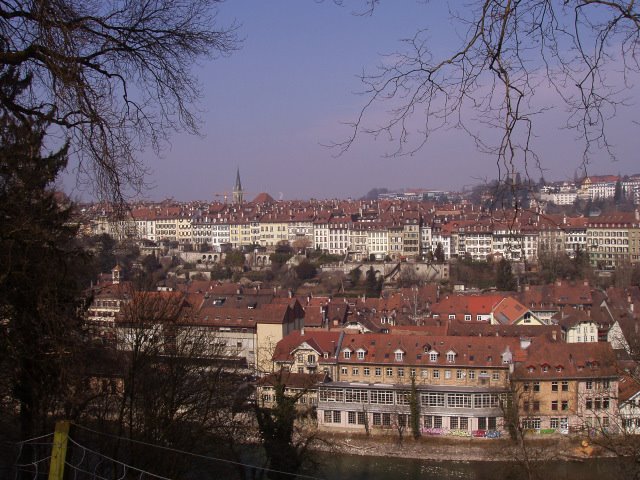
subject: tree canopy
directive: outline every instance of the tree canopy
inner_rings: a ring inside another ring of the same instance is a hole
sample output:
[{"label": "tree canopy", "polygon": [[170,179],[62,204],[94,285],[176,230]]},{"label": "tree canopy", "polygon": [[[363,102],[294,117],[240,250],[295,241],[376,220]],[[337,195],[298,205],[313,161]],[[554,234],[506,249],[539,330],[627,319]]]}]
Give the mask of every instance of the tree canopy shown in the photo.
[{"label": "tree canopy", "polygon": [[[386,55],[377,69],[362,74],[364,105],[353,121],[350,136],[334,145],[342,153],[362,134],[386,137],[393,142],[389,155],[410,155],[420,149],[437,129],[455,128],[470,134],[480,151],[497,156],[500,181],[507,181],[520,165],[542,171],[535,149],[536,123],[544,112],[557,107],[567,113],[561,126],[583,141],[583,168],[600,148],[613,155],[607,123],[626,103],[629,88],[640,72],[640,8],[636,2],[621,0],[474,0],[467,2],[449,2],[450,27],[457,33],[458,42],[447,46],[444,53],[435,49],[426,28],[405,40],[399,50]],[[367,13],[374,14],[380,0],[366,0]],[[382,120],[380,109],[387,113]]]},{"label": "tree canopy", "polygon": [[[1,412],[15,412],[19,409],[22,435],[33,433],[36,423],[44,426],[49,414],[57,411],[65,397],[67,375],[63,375],[63,366],[71,358],[78,335],[79,320],[78,316],[79,276],[77,271],[85,266],[84,255],[75,243],[76,228],[70,223],[70,207],[60,200],[50,188],[59,171],[67,164],[67,147],[48,153],[44,146],[47,121],[1,111],[0,116],[0,241],[0,350],[0,366],[5,374],[0,379],[0,396],[3,404],[15,398],[20,407],[2,405]],[[13,99],[29,86],[27,82],[21,82],[13,69],[6,69],[0,76],[0,92],[4,98]]]},{"label": "tree canopy", "polygon": [[216,22],[216,7],[220,0],[105,0],[101,1],[55,0],[8,0],[0,3],[0,72],[12,67],[20,78],[31,85],[17,95],[0,97],[0,108],[17,116],[28,116],[49,122],[49,128],[70,143],[70,153],[77,156],[81,178],[90,182],[97,192],[106,198],[121,202],[126,187],[142,187],[144,169],[135,156],[137,150],[148,145],[158,148],[173,130],[197,132],[198,120],[194,107],[200,96],[200,86],[189,69],[197,60],[231,52],[238,46],[234,25],[219,28]]}]

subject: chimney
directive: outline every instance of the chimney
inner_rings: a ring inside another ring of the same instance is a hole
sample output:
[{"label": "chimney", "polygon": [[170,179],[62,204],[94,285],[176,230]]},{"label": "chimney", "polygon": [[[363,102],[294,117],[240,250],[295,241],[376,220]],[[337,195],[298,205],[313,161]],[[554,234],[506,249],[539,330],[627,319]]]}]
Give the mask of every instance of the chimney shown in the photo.
[{"label": "chimney", "polygon": [[556,341],[557,339],[557,334],[556,330],[553,330],[552,333],[552,337],[553,341]]}]

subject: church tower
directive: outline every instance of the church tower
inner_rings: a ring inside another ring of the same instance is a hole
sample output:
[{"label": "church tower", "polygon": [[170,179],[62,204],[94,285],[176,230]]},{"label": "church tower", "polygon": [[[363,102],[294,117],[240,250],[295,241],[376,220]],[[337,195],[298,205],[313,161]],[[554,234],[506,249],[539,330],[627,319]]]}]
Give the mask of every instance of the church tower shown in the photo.
[{"label": "church tower", "polygon": [[235,185],[233,191],[233,202],[238,205],[242,204],[243,200],[243,192],[240,178],[239,169],[238,167],[237,172]]}]

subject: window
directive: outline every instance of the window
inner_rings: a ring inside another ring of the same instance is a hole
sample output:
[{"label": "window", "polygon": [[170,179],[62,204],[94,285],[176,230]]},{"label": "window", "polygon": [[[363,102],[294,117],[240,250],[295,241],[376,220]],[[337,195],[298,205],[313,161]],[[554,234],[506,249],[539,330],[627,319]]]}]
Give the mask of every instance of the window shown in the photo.
[{"label": "window", "polygon": [[483,394],[478,393],[474,395],[474,408],[490,408],[499,406],[499,396],[496,394],[483,393]]},{"label": "window", "polygon": [[478,420],[478,429],[481,430],[486,430],[487,428],[487,418],[485,417],[479,417]]},{"label": "window", "polygon": [[451,379],[451,370],[445,370],[445,379]]},{"label": "window", "polygon": [[593,381],[591,380],[587,380],[586,383],[586,389],[589,390],[593,389]]},{"label": "window", "polygon": [[569,386],[568,381],[562,381],[561,384],[561,390],[566,392],[567,391],[569,390]]},{"label": "window", "polygon": [[364,367],[363,370],[363,375],[366,376],[370,376],[370,368],[368,367]]},{"label": "window", "polygon": [[346,389],[345,394],[345,403],[368,403],[368,391],[361,389]]},{"label": "window", "polygon": [[378,426],[382,425],[381,413],[373,413],[373,424],[374,426]]},{"label": "window", "polygon": [[345,350],[343,353],[344,358],[346,359],[350,359],[351,357],[351,351],[349,350]]},{"label": "window", "polygon": [[469,426],[468,417],[460,417],[459,420],[459,428],[462,430],[468,430]]},{"label": "window", "polygon": [[382,369],[380,367],[376,367],[375,370],[375,376],[380,377],[382,374]]},{"label": "window", "polygon": [[375,404],[385,404],[392,405],[394,402],[394,398],[393,391],[387,390],[372,390],[370,393],[370,403]]},{"label": "window", "polygon": [[500,380],[500,372],[493,372],[492,375],[492,380],[496,381]]},{"label": "window", "polygon": [[398,361],[402,361],[403,359],[404,352],[400,351],[396,351],[395,354],[395,360]]},{"label": "window", "polygon": [[555,417],[552,417],[550,420],[550,428],[558,429],[560,425],[559,422],[559,418]]},{"label": "window", "polygon": [[591,398],[587,398],[585,404],[585,408],[588,410],[592,410],[593,408],[593,401]]},{"label": "window", "polygon": [[533,391],[535,392],[539,392],[540,390],[540,382],[537,381],[533,383]]},{"label": "window", "polygon": [[356,376],[359,375],[359,369],[354,367],[353,369],[352,367],[352,375]]},{"label": "window", "polygon": [[407,391],[400,391],[396,392],[396,403],[399,405],[409,405],[410,401],[410,393]]},{"label": "window", "polygon": [[556,381],[552,381],[551,386],[551,390],[555,392],[559,391],[558,390],[558,382]]},{"label": "window", "polygon": [[450,417],[450,429],[458,429],[459,427],[459,418],[457,417]]},{"label": "window", "polygon": [[442,428],[442,416],[434,416],[433,419],[433,424],[434,428]]},{"label": "window", "polygon": [[540,409],[540,402],[538,401],[533,401],[533,411],[539,411]]},{"label": "window", "polygon": [[445,403],[445,398],[444,393],[434,392],[427,393],[421,393],[421,405],[425,407],[444,407]]},{"label": "window", "polygon": [[551,403],[551,410],[556,411],[558,410],[558,402],[557,400],[553,400]]},{"label": "window", "polygon": [[332,411],[328,410],[325,410],[324,413],[324,422],[327,423],[332,423]]},{"label": "window", "polygon": [[341,367],[341,373],[342,375],[346,375],[348,374],[348,370],[347,367]]},{"label": "window", "polygon": [[465,314],[465,318],[464,316],[465,321],[470,321],[471,319],[471,315],[469,314]]},{"label": "window", "polygon": [[365,420],[365,412],[359,411],[361,412],[357,412],[357,424],[360,425],[365,425],[366,421]]},{"label": "window", "polygon": [[429,360],[432,362],[436,362],[437,360],[438,355],[437,352],[430,352],[429,355]]},{"label": "window", "polygon": [[429,415],[425,415],[423,418],[423,423],[425,428],[432,428],[433,423],[432,419],[433,417]]},{"label": "window", "polygon": [[341,411],[337,410],[334,410],[333,413],[333,423],[341,423]]},{"label": "window", "polygon": [[569,405],[568,400],[562,400],[561,404],[561,408],[563,411],[567,411],[569,409]]},{"label": "window", "polygon": [[469,370],[468,373],[468,378],[472,380],[473,379],[475,379],[475,370]]},{"label": "window", "polygon": [[350,411],[348,413],[348,424],[356,424],[356,412]]},{"label": "window", "polygon": [[382,416],[382,422],[383,426],[389,427],[391,424],[391,414],[389,413],[383,413]]},{"label": "window", "polygon": [[447,406],[451,408],[471,408],[471,394],[460,394],[448,393],[447,396]]},{"label": "window", "polygon": [[357,358],[360,360],[364,360],[365,354],[365,352],[363,351],[358,351],[357,354]]},{"label": "window", "polygon": [[497,426],[497,417],[488,417],[488,428],[491,430],[496,430]]},{"label": "window", "polygon": [[413,379],[416,375],[416,370],[415,368],[411,368],[410,371],[410,375]]},{"label": "window", "polygon": [[451,352],[447,353],[447,362],[449,363],[453,363],[455,360],[455,353]]},{"label": "window", "polygon": [[540,429],[540,427],[541,423],[540,418],[529,418],[523,420],[522,424],[525,429]]},{"label": "window", "polygon": [[438,369],[434,369],[433,372],[432,377],[435,379],[439,379],[440,377],[440,373]]},{"label": "window", "polygon": [[393,369],[389,367],[390,368],[386,368],[386,376],[390,377],[393,376]]},{"label": "window", "polygon": [[530,387],[530,385],[528,382],[523,384],[523,390],[525,391],[529,391]]},{"label": "window", "polygon": [[398,425],[401,427],[406,427],[408,424],[408,415],[406,414],[398,414],[397,417]]},{"label": "window", "polygon": [[463,370],[456,370],[456,379],[462,379],[464,375],[464,374]]},{"label": "window", "polygon": [[421,376],[424,378],[428,378],[429,375],[428,370],[429,369],[422,369],[421,372]]}]

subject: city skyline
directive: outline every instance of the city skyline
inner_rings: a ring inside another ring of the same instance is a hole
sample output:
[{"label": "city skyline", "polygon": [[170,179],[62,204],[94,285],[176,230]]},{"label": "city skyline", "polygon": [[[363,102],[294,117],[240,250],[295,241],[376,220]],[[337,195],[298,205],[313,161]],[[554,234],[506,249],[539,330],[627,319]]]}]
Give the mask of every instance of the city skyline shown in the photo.
[{"label": "city skyline", "polygon": [[[239,35],[244,38],[242,48],[231,55],[204,63],[195,69],[203,88],[201,108],[202,138],[176,133],[159,157],[147,150],[142,156],[149,171],[147,179],[152,188],[144,192],[142,198],[153,200],[167,198],[215,200],[217,196],[231,191],[235,170],[240,169],[249,199],[265,190],[275,198],[292,199],[361,197],[374,187],[455,190],[499,176],[495,157],[480,153],[467,133],[454,129],[440,130],[415,155],[393,158],[385,157],[393,146],[384,138],[360,137],[348,152],[340,156],[326,145],[344,140],[351,132],[344,122],[354,121],[366,98],[353,93],[363,90],[357,75],[363,71],[372,72],[382,60],[381,54],[393,52],[403,47],[399,39],[411,37],[417,30],[429,26],[435,52],[447,53],[454,37],[445,3],[381,3],[370,17],[351,14],[364,5],[355,1],[342,8],[332,2],[278,2],[267,4],[247,0],[222,4],[218,20],[227,24],[239,22]],[[532,166],[528,174],[536,181],[543,175],[548,179],[571,180],[580,166],[582,148],[572,131],[558,131],[563,113],[560,108],[544,114],[536,127],[534,138],[542,169]],[[587,169],[588,174],[635,173],[635,153],[640,147],[631,116],[637,88],[629,89],[629,108],[622,108],[611,124],[617,162],[612,162],[604,151],[600,151]],[[77,187],[72,164],[64,182],[65,190],[75,198],[91,199],[91,194]]]}]

